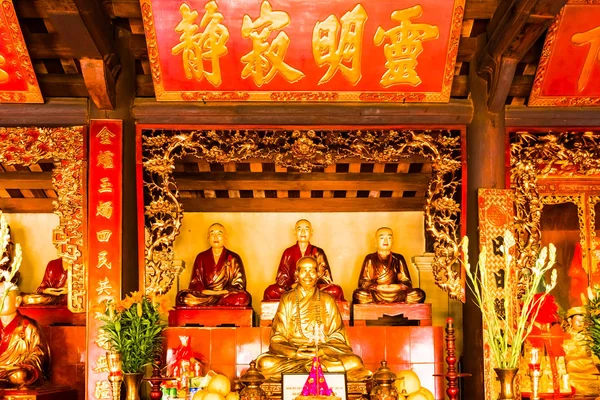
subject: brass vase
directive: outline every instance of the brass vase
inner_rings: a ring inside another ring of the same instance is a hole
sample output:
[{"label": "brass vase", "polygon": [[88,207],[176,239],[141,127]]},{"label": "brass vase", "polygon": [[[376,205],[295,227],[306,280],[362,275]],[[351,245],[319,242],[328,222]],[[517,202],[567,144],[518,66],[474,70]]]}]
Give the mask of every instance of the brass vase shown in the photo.
[{"label": "brass vase", "polygon": [[139,390],[144,373],[124,373],[124,378],[123,382],[126,390],[125,400],[139,400],[141,399]]},{"label": "brass vase", "polygon": [[512,400],[515,398],[514,383],[514,379],[518,372],[518,368],[494,368],[494,372],[495,371],[500,382],[500,392],[498,400]]}]

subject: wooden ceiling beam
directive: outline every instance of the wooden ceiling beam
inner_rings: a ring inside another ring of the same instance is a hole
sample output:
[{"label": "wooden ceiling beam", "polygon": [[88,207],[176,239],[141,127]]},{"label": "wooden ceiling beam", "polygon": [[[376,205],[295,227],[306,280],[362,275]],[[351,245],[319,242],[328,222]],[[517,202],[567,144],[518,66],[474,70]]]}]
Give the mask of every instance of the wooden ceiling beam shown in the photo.
[{"label": "wooden ceiling beam", "polygon": [[0,108],[0,126],[57,126],[88,125],[89,110],[88,99],[66,98],[46,98],[44,104],[3,104]]},{"label": "wooden ceiling beam", "polygon": [[133,113],[137,123],[158,124],[168,124],[213,125],[217,123],[221,125],[237,124],[302,125],[322,126],[327,125],[396,125],[399,129],[403,126],[429,124],[433,129],[437,126],[460,125],[469,123],[473,114],[473,106],[470,99],[460,100],[451,99],[449,103],[365,104],[280,104],[255,102],[251,104],[223,104],[195,102],[158,102],[154,99],[136,98],[133,105]]},{"label": "wooden ceiling beam", "polygon": [[560,9],[566,2],[566,0],[502,0],[487,28],[487,43],[479,58],[477,74],[488,82],[488,110],[493,113],[498,113],[504,105],[519,62],[546,29]]},{"label": "wooden ceiling beam", "polygon": [[563,127],[569,129],[586,127],[593,128],[600,126],[600,113],[598,107],[529,107],[520,105],[518,106],[506,106],[505,117],[505,123],[507,127],[521,128],[528,129],[541,128],[545,129],[552,128],[559,128]]},{"label": "wooden ceiling beam", "polygon": [[[419,155],[409,155],[405,158],[403,158],[394,164],[428,163],[431,162],[426,158]],[[205,162],[205,158],[198,157],[191,155],[187,155],[177,160],[176,159],[176,163],[188,163],[195,164]],[[355,157],[350,158],[346,158],[338,160],[336,164],[347,164],[351,163],[360,164],[377,164],[372,161],[368,161]],[[259,164],[264,163],[274,163],[274,160],[268,160],[256,158],[249,158],[240,163],[255,163]],[[325,172],[330,174],[335,172],[335,165],[333,165],[333,172]]]},{"label": "wooden ceiling beam", "polygon": [[215,172],[213,173],[175,173],[175,178],[179,190],[299,190],[303,191],[320,190],[361,190],[394,191],[418,191],[427,189],[431,176],[430,174],[413,173],[405,174],[363,173],[312,173],[308,174],[296,173],[278,173],[234,172]]},{"label": "wooden ceiling beam", "polygon": [[397,198],[237,198],[233,199],[221,198],[185,198],[181,199],[184,211],[189,212],[309,212],[368,212],[417,211],[422,212],[425,202],[424,198],[404,198]]},{"label": "wooden ceiling beam", "polygon": [[0,210],[5,213],[54,213],[53,201],[56,199],[50,198],[0,198]]},{"label": "wooden ceiling beam", "polygon": [[112,23],[100,5],[97,0],[54,0],[46,2],[46,12],[60,38],[65,41],[73,52],[74,58],[78,58],[80,61],[83,78],[91,98],[99,109],[115,109],[115,82],[121,67],[116,52],[116,46],[114,40]]},{"label": "wooden ceiling beam", "polygon": [[37,77],[40,88],[44,97],[58,97],[62,96],[73,97],[88,97],[89,94],[83,78],[81,75],[51,74],[39,74]]},{"label": "wooden ceiling beam", "polygon": [[0,189],[53,189],[52,178],[52,172],[2,172],[0,175]]}]

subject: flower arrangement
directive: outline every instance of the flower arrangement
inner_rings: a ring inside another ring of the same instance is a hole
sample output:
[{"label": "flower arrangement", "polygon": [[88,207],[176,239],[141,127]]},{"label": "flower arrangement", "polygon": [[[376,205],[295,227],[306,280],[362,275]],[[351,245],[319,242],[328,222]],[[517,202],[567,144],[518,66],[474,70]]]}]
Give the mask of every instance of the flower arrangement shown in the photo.
[{"label": "flower arrangement", "polygon": [[124,373],[132,373],[143,372],[143,368],[153,362],[155,355],[162,350],[162,333],[166,326],[164,317],[168,309],[165,298],[161,296],[148,297],[139,292],[133,292],[121,301],[109,300],[103,303],[103,310],[96,312],[96,318],[104,322],[104,325],[99,328],[99,341],[108,351],[120,353],[122,361],[122,369]]},{"label": "flower arrangement", "polygon": [[586,300],[582,294],[582,300],[585,300],[585,309],[586,309],[584,333],[587,339],[587,346],[595,357],[600,357],[600,287],[596,285],[593,289],[588,287],[587,293],[589,298]]},{"label": "flower arrangement", "polygon": [[[552,244],[542,249],[530,274],[521,275],[520,279],[525,281],[522,287],[517,288],[518,279],[513,257],[511,253],[515,244],[514,236],[508,230],[504,235],[504,240],[501,249],[504,256],[504,285],[505,301],[500,305],[496,305],[496,299],[494,295],[496,283],[486,265],[486,248],[481,248],[478,266],[472,271],[468,259],[468,237],[463,238],[462,247],[468,286],[473,294],[475,304],[480,308],[485,329],[484,333],[486,340],[490,347],[491,355],[496,368],[518,368],[523,343],[531,331],[546,296],[555,287],[557,276],[556,269],[552,270],[550,283],[544,282],[544,275],[551,270],[555,262],[556,249]],[[540,293],[536,293],[538,288],[544,288]],[[516,296],[522,288],[521,296]]]}]

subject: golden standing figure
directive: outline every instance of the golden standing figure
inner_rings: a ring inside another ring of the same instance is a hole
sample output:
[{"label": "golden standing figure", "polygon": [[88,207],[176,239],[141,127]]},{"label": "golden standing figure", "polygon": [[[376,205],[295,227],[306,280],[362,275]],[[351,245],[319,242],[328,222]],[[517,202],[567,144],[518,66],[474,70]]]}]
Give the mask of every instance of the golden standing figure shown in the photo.
[{"label": "golden standing figure", "polygon": [[[257,365],[261,372],[267,379],[276,380],[281,379],[281,373],[310,372],[313,358],[318,355],[325,372],[346,372],[349,381],[360,381],[370,378],[372,373],[364,365],[361,358],[352,352],[339,310],[333,297],[318,288],[317,281],[319,276],[317,261],[311,257],[303,257],[297,262],[296,273],[297,285],[292,291],[285,293],[282,297],[272,325],[269,351],[260,355],[257,359]],[[315,325],[319,326],[323,324],[323,339],[318,346],[318,353],[311,333],[315,331]]]},{"label": "golden standing figure", "polygon": [[240,256],[225,247],[227,236],[225,228],[219,222],[210,226],[208,232],[208,238],[210,242],[211,248],[198,254],[194,263],[189,289],[180,291],[177,296],[177,305],[190,307],[219,305],[230,306],[248,306],[251,302],[251,296],[246,290],[246,278],[243,264]]},{"label": "golden standing figure", "polygon": [[393,240],[393,231],[389,228],[383,227],[378,229],[376,233],[377,251],[366,256],[364,261],[359,279],[359,288],[354,291],[353,298],[354,303],[364,304],[373,303],[423,303],[425,299],[425,292],[418,288],[413,288],[408,268],[404,257],[400,254],[391,252]]},{"label": "golden standing figure", "polygon": [[50,361],[50,353],[49,348],[40,328],[34,320],[22,315],[18,310],[21,300],[17,286],[5,281],[0,284],[0,299],[4,299],[0,313],[0,321],[2,325],[0,344],[0,386],[16,387],[32,385],[46,378]]}]

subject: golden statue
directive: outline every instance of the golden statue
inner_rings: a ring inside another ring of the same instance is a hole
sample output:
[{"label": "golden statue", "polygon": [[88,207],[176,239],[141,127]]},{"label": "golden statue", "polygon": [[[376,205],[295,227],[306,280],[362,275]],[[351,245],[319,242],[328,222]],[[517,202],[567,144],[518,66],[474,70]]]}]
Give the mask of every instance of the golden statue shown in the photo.
[{"label": "golden statue", "polygon": [[49,347],[36,321],[20,314],[18,310],[21,300],[17,286],[9,282],[0,282],[0,299],[4,299],[0,315],[0,321],[2,325],[0,345],[0,386],[16,387],[33,385],[46,378],[50,359]]},{"label": "golden statue", "polygon": [[177,305],[190,307],[205,306],[247,306],[251,304],[251,296],[246,290],[246,278],[243,264],[239,255],[224,247],[227,237],[226,229],[219,222],[209,226],[208,237],[211,248],[198,254],[195,260],[189,289],[180,291],[177,296]]},{"label": "golden statue", "polygon": [[364,260],[358,283],[358,287],[353,294],[353,301],[360,304],[379,303],[423,303],[425,299],[425,292],[418,288],[413,288],[408,268],[404,257],[400,254],[391,252],[393,240],[393,231],[387,227],[381,227],[376,232],[377,251],[366,256]]},{"label": "golden statue", "polygon": [[333,297],[319,289],[317,283],[319,276],[317,260],[311,257],[303,257],[298,261],[295,275],[298,285],[292,290],[282,295],[277,311],[272,324],[269,351],[260,355],[256,360],[258,368],[267,379],[276,380],[280,379],[282,373],[309,372],[312,365],[313,357],[317,356],[315,341],[318,341],[318,354],[325,372],[346,372],[349,381],[360,381],[370,378],[372,373],[364,365],[361,358],[352,351],[339,310]]},{"label": "golden statue", "polygon": [[62,257],[50,261],[47,266],[41,283],[34,294],[22,294],[22,303],[25,305],[65,305],[66,307],[68,289],[66,284],[67,280],[67,272],[63,267]]},{"label": "golden statue", "polygon": [[566,316],[568,323],[565,332],[570,334],[570,338],[564,340],[563,347],[565,354],[566,367],[571,386],[575,387],[577,394],[589,396],[595,396],[600,394],[600,381],[597,376],[598,371],[592,359],[591,353],[587,345],[588,340],[584,333],[586,307],[581,306],[570,308],[567,312]]},{"label": "golden statue", "polygon": [[317,260],[320,276],[317,283],[321,291],[328,293],[337,301],[345,301],[343,291],[341,287],[333,283],[330,267],[324,251],[320,248],[311,244],[310,241],[312,234],[312,226],[308,220],[302,219],[295,223],[294,233],[297,240],[296,244],[286,249],[281,258],[276,277],[276,283],[268,286],[264,293],[263,301],[277,301],[281,298],[282,294],[292,289],[295,285],[295,276],[296,264],[299,259],[305,256],[310,256]]}]

